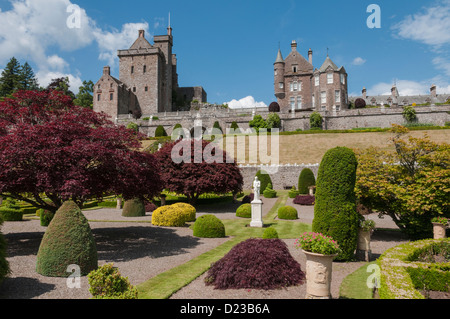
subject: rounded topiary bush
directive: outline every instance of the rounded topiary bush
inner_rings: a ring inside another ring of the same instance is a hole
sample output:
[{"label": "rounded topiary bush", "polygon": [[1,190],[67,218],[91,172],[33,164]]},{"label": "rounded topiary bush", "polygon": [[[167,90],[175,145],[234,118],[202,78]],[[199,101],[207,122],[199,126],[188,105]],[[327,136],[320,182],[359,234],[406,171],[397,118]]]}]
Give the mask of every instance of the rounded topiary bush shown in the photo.
[{"label": "rounded topiary bush", "polygon": [[37,256],[36,272],[42,275],[52,277],[68,277],[71,273],[67,271],[68,266],[74,264],[80,267],[80,273],[82,276],[87,274],[98,267],[98,261],[96,245],[87,219],[85,218],[80,209],[73,201],[67,201],[57,211],[46,231],[41,242]]},{"label": "rounded topiary bush", "polygon": [[37,211],[39,212],[38,213],[40,218],[40,225],[44,227],[48,227],[53,218],[55,214],[52,212],[47,210],[41,209]]},{"label": "rounded topiary bush", "polygon": [[181,208],[174,206],[162,206],[153,211],[152,216],[152,224],[156,226],[173,227],[181,227],[185,226],[187,217]]},{"label": "rounded topiary bush", "polygon": [[267,228],[266,228],[263,233],[263,239],[278,239],[279,237],[277,232],[275,228],[271,227]]},{"label": "rounded topiary bush", "polygon": [[111,264],[107,264],[95,270],[94,270],[88,274],[88,282],[90,286],[89,291],[94,299],[137,299],[138,295],[137,288],[130,284],[128,277],[122,277],[118,269]]},{"label": "rounded topiary bush", "polygon": [[366,107],[366,103],[364,99],[360,98],[357,98],[355,101],[355,108],[359,109],[360,108],[364,108]]},{"label": "rounded topiary bush", "polygon": [[272,102],[269,106],[269,112],[273,113],[276,112],[280,112],[280,105],[276,102]]},{"label": "rounded topiary bush", "polygon": [[216,289],[262,289],[267,290],[299,285],[304,283],[305,275],[301,269],[300,264],[292,257],[286,244],[279,239],[249,239],[236,245],[221,259],[212,265],[207,274],[204,282],[208,285],[212,285]]},{"label": "rounded topiary bush", "polygon": [[290,191],[289,190],[288,197],[290,198],[294,198],[299,195],[299,191],[297,190],[295,186],[294,185]]},{"label": "rounded topiary bush", "polygon": [[289,220],[293,220],[298,219],[298,212],[294,207],[290,206],[284,206],[278,209],[278,218],[280,219]]},{"label": "rounded topiary bush", "polygon": [[[0,285],[5,278],[10,272],[9,264],[6,258],[6,241],[3,235],[0,231]],[[2,225],[3,221],[0,217],[0,230]]]},{"label": "rounded topiary bush", "polygon": [[145,216],[146,211],[144,203],[142,200],[136,198],[136,199],[129,200],[125,201],[122,212],[122,216],[127,217],[140,217]]},{"label": "rounded topiary bush", "polygon": [[180,202],[182,203],[176,203],[170,206],[172,206],[181,209],[186,218],[185,221],[188,222],[192,222],[196,220],[196,211],[195,207],[189,204]]},{"label": "rounded topiary bush", "polygon": [[155,133],[155,137],[163,137],[167,136],[167,133],[162,125],[160,125],[156,128]]},{"label": "rounded topiary bush", "polygon": [[272,184],[272,181],[269,174],[268,175],[266,171],[261,170],[257,172],[256,175],[261,183],[260,193],[262,194],[263,192],[269,184]]},{"label": "rounded topiary bush", "polygon": [[198,217],[194,224],[193,231],[193,235],[197,237],[206,238],[220,238],[225,237],[225,227],[223,223],[220,219],[213,215],[205,215]]},{"label": "rounded topiary bush", "polygon": [[263,192],[263,196],[266,198],[273,198],[277,197],[277,193],[276,191],[272,189],[272,185],[273,184],[269,183],[265,190]]},{"label": "rounded topiary bush", "polygon": [[357,159],[353,151],[345,147],[338,147],[328,151],[325,155],[320,165],[319,169],[315,199],[315,206],[314,217],[312,227],[313,232],[320,233],[331,237],[336,240],[342,251],[336,259],[341,261],[350,260],[354,257],[354,253],[356,249],[358,235],[359,215],[356,210],[355,184],[356,180]]},{"label": "rounded topiary bush", "polygon": [[311,169],[307,168],[304,168],[301,172],[299,176],[298,189],[299,194],[309,194],[309,187],[311,186],[315,186],[316,182],[314,174]]},{"label": "rounded topiary bush", "polygon": [[246,218],[251,218],[251,204],[247,203],[248,204],[242,204],[236,211],[236,215],[237,217]]}]

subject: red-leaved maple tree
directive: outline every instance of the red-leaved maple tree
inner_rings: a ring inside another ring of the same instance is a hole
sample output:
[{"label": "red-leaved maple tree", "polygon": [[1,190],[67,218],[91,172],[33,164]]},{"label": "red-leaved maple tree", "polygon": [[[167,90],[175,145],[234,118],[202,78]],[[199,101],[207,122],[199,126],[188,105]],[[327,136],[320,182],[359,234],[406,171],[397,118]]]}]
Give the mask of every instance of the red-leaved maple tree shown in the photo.
[{"label": "red-leaved maple tree", "polygon": [[210,193],[225,194],[229,192],[236,193],[242,191],[243,183],[243,178],[239,168],[234,160],[230,160],[226,153],[206,140],[184,139],[172,143],[168,143],[161,148],[155,155],[157,157],[161,171],[161,177],[164,183],[164,188],[172,192],[185,195],[190,203],[194,204],[201,194]]},{"label": "red-leaved maple tree", "polygon": [[126,199],[136,198],[150,199],[161,191],[161,184],[157,162],[154,156],[140,151],[140,136],[131,130],[117,126],[102,113],[97,113],[89,109],[73,105],[71,99],[57,91],[20,91],[0,103],[0,196],[9,197],[27,202],[38,208],[56,211],[65,200],[72,200],[81,206],[86,200],[100,198],[106,195],[121,195]]}]

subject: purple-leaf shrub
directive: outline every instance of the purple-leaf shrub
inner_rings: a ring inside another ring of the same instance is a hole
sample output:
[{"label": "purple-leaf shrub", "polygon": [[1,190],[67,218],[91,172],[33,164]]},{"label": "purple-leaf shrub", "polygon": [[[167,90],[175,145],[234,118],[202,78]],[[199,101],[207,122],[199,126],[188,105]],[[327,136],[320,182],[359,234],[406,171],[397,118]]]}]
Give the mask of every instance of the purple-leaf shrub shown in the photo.
[{"label": "purple-leaf shrub", "polygon": [[302,205],[314,205],[315,203],[315,196],[311,195],[299,195],[294,199],[293,203],[295,204]]}]

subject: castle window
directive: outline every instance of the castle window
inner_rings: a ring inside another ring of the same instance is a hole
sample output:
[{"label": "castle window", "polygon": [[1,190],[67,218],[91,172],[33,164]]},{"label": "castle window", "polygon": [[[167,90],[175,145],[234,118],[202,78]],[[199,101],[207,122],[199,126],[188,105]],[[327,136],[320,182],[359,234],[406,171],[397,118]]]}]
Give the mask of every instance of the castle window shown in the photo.
[{"label": "castle window", "polygon": [[344,84],[345,84],[345,75],[344,74],[340,74],[341,83]]},{"label": "castle window", "polygon": [[312,106],[314,109],[315,105],[315,96],[313,93],[312,98]]},{"label": "castle window", "polygon": [[100,101],[101,99],[101,94],[98,94],[97,97],[97,101]]},{"label": "castle window", "polygon": [[329,84],[333,84],[333,73],[327,73],[327,83]]},{"label": "castle window", "polygon": [[274,73],[275,76],[277,76],[277,70],[275,70]]},{"label": "castle window", "polygon": [[279,82],[279,88],[282,89],[284,88],[284,83],[283,82]]},{"label": "castle window", "polygon": [[303,97],[299,96],[297,98],[297,109],[302,109],[302,98]]},{"label": "castle window", "polygon": [[131,66],[131,74],[135,73],[134,72],[134,66]]},{"label": "castle window", "polygon": [[111,102],[114,98],[114,94],[112,93],[110,93],[110,100]]},{"label": "castle window", "polygon": [[322,91],[324,92],[321,92],[321,104],[326,104],[327,100],[327,96],[326,91]]},{"label": "castle window", "polygon": [[145,64],[143,67],[143,73],[146,73],[147,68]]},{"label": "castle window", "polygon": [[338,90],[336,90],[335,93],[335,102],[337,103],[341,103],[341,92]]},{"label": "castle window", "polygon": [[145,87],[145,92],[148,92],[148,86]]},{"label": "castle window", "polygon": [[136,92],[136,87],[133,87],[133,92]]},{"label": "castle window", "polygon": [[101,85],[99,83],[98,88],[99,89],[101,89]]},{"label": "castle window", "polygon": [[290,100],[290,105],[292,110],[295,110],[295,97],[291,97]]},{"label": "castle window", "polygon": [[320,78],[319,75],[316,75],[315,78],[315,86],[319,86],[320,82]]},{"label": "castle window", "polygon": [[293,66],[292,69],[295,74],[297,71],[297,66]]}]

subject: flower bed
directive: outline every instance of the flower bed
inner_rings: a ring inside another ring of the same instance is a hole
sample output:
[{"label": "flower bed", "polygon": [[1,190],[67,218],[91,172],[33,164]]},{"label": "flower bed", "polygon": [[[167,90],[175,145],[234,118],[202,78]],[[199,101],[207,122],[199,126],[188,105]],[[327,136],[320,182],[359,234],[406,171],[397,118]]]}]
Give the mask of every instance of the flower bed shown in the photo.
[{"label": "flower bed", "polygon": [[[423,285],[428,285],[428,289],[433,287],[434,283],[429,285],[430,281],[435,282],[439,282],[442,288],[443,282],[450,285],[450,276],[447,274],[450,269],[450,262],[442,263],[430,263],[414,261],[419,252],[430,246],[443,242],[450,243],[450,240],[446,239],[435,240],[431,239],[412,242],[400,245],[392,248],[383,253],[378,260],[378,264],[381,269],[379,296],[383,299],[424,299],[424,296],[416,289],[423,289]],[[435,279],[430,278],[435,277]]]}]

